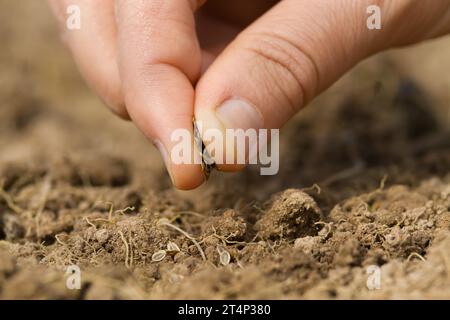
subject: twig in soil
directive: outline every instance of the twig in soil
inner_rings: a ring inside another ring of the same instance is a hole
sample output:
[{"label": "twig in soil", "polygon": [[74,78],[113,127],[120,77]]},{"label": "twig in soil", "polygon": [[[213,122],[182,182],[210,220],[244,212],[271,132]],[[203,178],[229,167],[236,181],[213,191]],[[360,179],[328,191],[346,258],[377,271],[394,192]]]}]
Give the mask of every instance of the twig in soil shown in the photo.
[{"label": "twig in soil", "polygon": [[398,221],[396,225],[396,226],[400,226],[401,225],[405,222],[407,218],[407,214],[404,212],[403,211],[401,220]]},{"label": "twig in soil", "polygon": [[35,216],[36,230],[36,235],[39,239],[40,235],[40,230],[39,221],[46,204],[51,188],[51,180],[49,176],[47,176],[44,181],[41,191],[41,200]]},{"label": "twig in soil", "polygon": [[55,235],[55,240],[59,243],[64,246],[67,246],[67,244],[60,240],[58,235]]},{"label": "twig in soil", "polygon": [[124,215],[127,211],[134,211],[135,209],[136,208],[132,206],[128,206],[130,207],[127,207],[123,209],[114,211],[114,214],[116,214],[116,213]]},{"label": "twig in soil", "polygon": [[277,241],[274,241],[273,246],[271,243],[267,242],[267,245],[270,250],[271,250],[274,255],[274,256],[278,256],[277,251],[276,253],[275,248],[279,246],[280,244],[281,246],[281,239],[279,244],[278,242],[277,244]]},{"label": "twig in soil", "polygon": [[95,219],[94,221],[98,221],[111,223],[111,224],[115,223],[114,217],[113,215],[117,213],[120,214],[124,215],[127,211],[134,211],[135,209],[135,207],[126,207],[126,208],[114,211],[114,204],[111,202],[107,202],[105,203],[110,205],[110,208],[108,212],[108,219],[100,218]]},{"label": "twig in soil", "polygon": [[94,251],[94,255],[97,255],[97,251],[94,246],[89,243],[88,241],[81,237],[80,237],[82,241]]},{"label": "twig in soil", "polygon": [[[321,237],[325,238],[324,239],[328,238],[328,237],[332,230],[331,223],[326,223],[322,221],[317,221],[319,222],[315,222],[314,225],[322,225],[327,228],[327,233]],[[319,232],[320,234],[320,231]]]},{"label": "twig in soil", "polygon": [[110,208],[108,212],[108,222],[112,223],[113,221],[113,212],[114,204],[111,202],[110,202],[106,204],[110,204]]},{"label": "twig in soil", "polygon": [[199,213],[192,211],[179,211],[181,212],[176,212],[177,217],[179,215],[190,215],[195,216],[200,218],[204,218],[205,216]]},{"label": "twig in soil", "polygon": [[412,258],[415,257],[425,262],[426,260],[423,256],[415,252],[413,252],[408,256],[407,261],[407,262],[411,261]]},{"label": "twig in soil", "polygon": [[[62,245],[68,253],[68,261],[70,264],[74,264],[72,258],[74,256],[73,252],[69,249],[69,245],[64,242],[60,239],[59,240],[59,235],[55,235],[55,239],[58,243]],[[47,255],[47,253],[43,254],[46,255]]]},{"label": "twig in soil", "polygon": [[321,189],[319,185],[315,183],[312,186],[303,188],[302,187],[301,191],[305,191],[316,190],[317,194],[320,195],[321,193]]},{"label": "twig in soil", "polygon": [[166,226],[171,228],[177,231],[193,242],[194,244],[197,248],[203,260],[205,261],[207,260],[204,252],[200,245],[195,238],[191,236],[186,232],[180,228],[170,223],[167,219],[164,218],[158,221],[158,225],[162,226]]},{"label": "twig in soil", "polygon": [[91,226],[96,230],[97,228],[89,219],[86,215],[83,219]]},{"label": "twig in soil", "polygon": [[230,245],[254,245],[258,244],[258,243],[254,241],[259,237],[259,233],[258,232],[250,242],[239,241],[227,240],[230,238],[236,236],[233,234],[228,235],[230,236],[225,237],[218,235],[216,230],[214,226],[213,225],[212,229],[214,233],[202,239],[199,243],[200,244],[201,244],[208,239],[212,237],[214,237],[222,241],[222,242],[225,246]]},{"label": "twig in soil", "polygon": [[125,238],[122,232],[120,231],[118,231],[118,233],[120,236],[125,246],[125,261],[125,265],[128,269],[130,268],[129,259],[129,247],[128,243]]},{"label": "twig in soil", "polygon": [[15,212],[16,214],[20,214],[25,211],[25,210],[16,205],[11,196],[4,190],[2,186],[0,186],[0,197],[3,198],[9,208]]},{"label": "twig in soil", "polygon": [[385,174],[380,182],[380,184],[378,190],[378,191],[382,191],[385,187],[385,184],[388,178],[388,176],[389,175]]},{"label": "twig in soil", "polygon": [[130,266],[133,266],[134,260],[134,250],[132,238],[131,234],[130,232],[129,237],[130,254]]}]

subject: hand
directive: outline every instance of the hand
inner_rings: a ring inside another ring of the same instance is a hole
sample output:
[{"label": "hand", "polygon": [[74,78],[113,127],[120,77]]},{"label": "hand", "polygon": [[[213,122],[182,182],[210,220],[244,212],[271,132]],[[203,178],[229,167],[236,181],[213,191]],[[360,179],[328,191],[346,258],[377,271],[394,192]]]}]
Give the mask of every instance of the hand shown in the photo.
[{"label": "hand", "polygon": [[[200,185],[204,179],[200,165],[173,164],[168,155],[174,144],[170,138],[172,130],[183,128],[192,131],[193,114],[207,128],[256,128],[279,128],[300,109],[352,67],[367,56],[391,47],[410,44],[450,32],[450,2],[446,0],[397,0],[393,1],[373,0],[284,0],[271,7],[278,1],[264,0],[216,0],[207,2],[198,0],[48,0],[61,23],[63,38],[73,54],[78,66],[86,80],[112,110],[123,118],[131,118],[137,126],[158,148],[162,154],[174,185],[181,189],[191,189]],[[69,4],[76,4],[81,8],[82,26],[80,30],[65,29],[66,9]],[[366,25],[367,7],[374,3],[381,8],[382,30],[369,30]],[[227,165],[220,168],[232,172],[241,166]]]}]

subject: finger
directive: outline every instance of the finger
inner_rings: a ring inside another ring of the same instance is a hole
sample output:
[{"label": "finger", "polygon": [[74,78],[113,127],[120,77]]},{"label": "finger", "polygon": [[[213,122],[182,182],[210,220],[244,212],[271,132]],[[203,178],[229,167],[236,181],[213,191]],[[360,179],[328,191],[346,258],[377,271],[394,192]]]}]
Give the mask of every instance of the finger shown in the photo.
[{"label": "finger", "polygon": [[[346,0],[333,1],[283,0],[240,34],[234,42],[219,56],[202,77],[197,86],[195,110],[196,119],[203,124],[204,129],[217,128],[225,135],[225,129],[248,129],[279,128],[303,106],[316,95],[327,87],[354,64],[367,54],[364,37],[359,30],[367,25],[363,17],[366,11],[359,1],[355,2]],[[234,171],[243,167],[235,165],[220,165],[219,169]],[[226,141],[223,159],[214,159],[224,162],[227,153],[235,148]],[[354,15],[358,9],[361,13],[361,19]]]},{"label": "finger", "polygon": [[[196,81],[201,71],[202,57],[195,30],[194,12],[199,4],[197,0],[166,0],[162,1],[133,0],[117,0],[119,54],[119,68],[122,81],[122,87],[128,112],[130,116],[140,129],[159,149],[164,159],[167,168],[175,186],[181,189],[192,189],[203,183],[204,177],[199,164],[180,164],[173,161],[172,152],[177,143],[171,139],[172,133],[179,129],[184,129],[192,136],[193,127],[192,123],[193,115],[194,91],[192,83]],[[195,149],[189,150],[194,155]]]},{"label": "finger", "polygon": [[[117,63],[116,26],[114,8],[114,0],[100,0],[96,1],[88,0],[49,0],[50,5],[60,22],[62,38],[69,48],[73,55],[77,65],[80,71],[90,86],[115,113],[124,118],[128,118],[121,92],[121,86]],[[66,23],[69,16],[67,9],[74,5],[78,6],[80,15],[80,28],[71,30],[67,27]]]},{"label": "finger", "polygon": [[240,29],[223,21],[206,14],[199,12],[196,16],[196,25],[197,33],[202,51],[202,63],[201,74],[203,74],[216,58],[237,35],[240,31]]}]

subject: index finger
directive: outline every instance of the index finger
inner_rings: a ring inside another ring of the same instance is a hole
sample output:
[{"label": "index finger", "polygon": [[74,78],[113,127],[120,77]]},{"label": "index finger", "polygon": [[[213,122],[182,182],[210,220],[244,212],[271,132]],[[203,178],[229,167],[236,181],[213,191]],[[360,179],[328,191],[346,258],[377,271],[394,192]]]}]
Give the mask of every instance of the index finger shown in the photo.
[{"label": "index finger", "polygon": [[170,156],[172,148],[177,144],[170,138],[175,129],[186,129],[193,137],[192,117],[193,119],[194,93],[193,83],[199,77],[201,68],[201,52],[196,35],[194,13],[199,5],[198,0],[152,0],[117,0],[119,70],[122,81],[122,90],[129,115],[140,129],[159,149],[175,186],[181,189],[193,189],[203,182],[204,178],[199,164],[177,164],[173,162]]}]

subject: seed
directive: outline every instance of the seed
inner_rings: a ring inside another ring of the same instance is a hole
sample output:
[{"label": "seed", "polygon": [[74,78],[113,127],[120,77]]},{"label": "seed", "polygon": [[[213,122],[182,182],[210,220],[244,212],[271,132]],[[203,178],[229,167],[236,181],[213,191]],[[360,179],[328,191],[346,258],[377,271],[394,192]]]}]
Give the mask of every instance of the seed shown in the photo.
[{"label": "seed", "polygon": [[170,253],[175,253],[180,252],[180,248],[179,247],[176,243],[169,241],[167,245],[167,251]]},{"label": "seed", "polygon": [[230,262],[231,258],[230,253],[223,248],[219,246],[218,245],[217,250],[219,254],[220,263],[224,266],[227,266]]},{"label": "seed", "polygon": [[206,180],[208,180],[209,177],[212,170],[216,168],[215,162],[214,161],[207,151],[204,144],[195,120],[196,119],[193,119],[193,123],[194,139],[195,147],[200,156],[202,160],[201,167]]},{"label": "seed", "polygon": [[166,256],[166,251],[164,250],[160,250],[156,252],[152,255],[152,262],[159,262],[163,260]]}]

